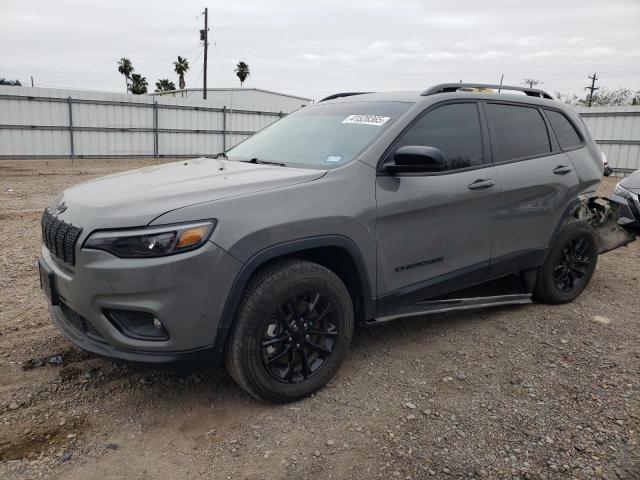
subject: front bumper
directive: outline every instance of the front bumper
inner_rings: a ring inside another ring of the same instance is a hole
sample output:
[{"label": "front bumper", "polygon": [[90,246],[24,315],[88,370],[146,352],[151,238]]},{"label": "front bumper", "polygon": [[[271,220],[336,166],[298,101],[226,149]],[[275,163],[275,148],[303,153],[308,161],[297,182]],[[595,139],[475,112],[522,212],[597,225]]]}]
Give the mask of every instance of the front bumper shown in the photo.
[{"label": "front bumper", "polygon": [[[216,361],[211,352],[229,290],[240,268],[240,262],[210,241],[196,251],[166,257],[143,259],[121,259],[102,251],[78,249],[76,265],[71,267],[59,261],[43,246],[41,260],[50,272],[57,298],[49,307],[51,318],[65,336],[80,348],[97,355],[133,362],[152,364]],[[149,313],[160,320],[170,335],[167,340],[145,340],[128,336],[107,317],[106,310],[123,310]]]},{"label": "front bumper", "polygon": [[609,199],[619,205],[620,209],[620,217],[619,222],[622,226],[627,227],[640,228],[640,202],[637,197],[632,199],[625,198],[613,193]]}]

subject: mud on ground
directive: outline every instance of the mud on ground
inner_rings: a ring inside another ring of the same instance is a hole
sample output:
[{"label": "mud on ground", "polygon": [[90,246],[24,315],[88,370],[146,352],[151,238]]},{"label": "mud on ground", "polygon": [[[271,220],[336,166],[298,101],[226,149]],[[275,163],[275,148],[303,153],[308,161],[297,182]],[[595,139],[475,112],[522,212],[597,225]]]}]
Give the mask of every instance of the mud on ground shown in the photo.
[{"label": "mud on ground", "polygon": [[[39,218],[43,209],[62,188],[100,175],[154,163],[145,161],[0,161],[0,474],[0,478],[130,479],[171,478],[328,478],[341,479],[382,478],[420,479],[425,478],[640,479],[640,288],[640,241],[602,256],[588,290],[574,303],[561,306],[531,305],[409,319],[376,328],[357,330],[348,359],[330,385],[309,399],[285,406],[264,405],[245,396],[223,371],[181,375],[116,364],[77,351],[51,324],[38,285]],[[616,179],[607,179],[605,187],[610,191]]]}]

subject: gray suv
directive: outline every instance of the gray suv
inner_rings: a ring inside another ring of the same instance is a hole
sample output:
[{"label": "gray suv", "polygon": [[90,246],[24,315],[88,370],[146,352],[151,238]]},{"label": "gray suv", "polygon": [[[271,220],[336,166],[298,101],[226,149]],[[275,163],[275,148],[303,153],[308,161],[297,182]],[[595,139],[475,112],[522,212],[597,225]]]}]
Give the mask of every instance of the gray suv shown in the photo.
[{"label": "gray suv", "polygon": [[50,316],[64,334],[80,348],[104,357],[156,365],[193,362],[224,363],[235,381],[256,398],[278,402],[297,400],[322,387],[335,373],[345,358],[356,324],[376,325],[399,317],[451,310],[538,301],[552,303],[570,302],[584,290],[594,271],[598,254],[628,240],[602,238],[598,231],[614,210],[591,199],[603,176],[602,156],[577,113],[540,90],[501,86],[518,94],[487,94],[488,85],[442,84],[420,92],[338,94],[291,114],[222,154],[150,167],[100,178],[66,189],[42,215],[43,245],[39,265],[41,284],[48,298]]}]

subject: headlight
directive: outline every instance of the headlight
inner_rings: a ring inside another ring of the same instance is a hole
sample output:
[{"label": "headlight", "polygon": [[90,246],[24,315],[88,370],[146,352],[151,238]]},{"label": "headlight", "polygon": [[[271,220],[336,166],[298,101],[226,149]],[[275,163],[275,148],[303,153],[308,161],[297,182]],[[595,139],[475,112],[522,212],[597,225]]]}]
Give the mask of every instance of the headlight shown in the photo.
[{"label": "headlight", "polygon": [[190,251],[198,248],[206,242],[217,224],[215,220],[203,221],[205,222],[154,227],[139,229],[112,231],[98,231],[91,234],[84,244],[84,248],[106,251],[120,258],[144,258],[165,256]]},{"label": "headlight", "polygon": [[627,190],[618,183],[615,187],[614,189],[614,193],[619,196],[625,198],[629,199],[633,199],[637,196],[635,194]]}]

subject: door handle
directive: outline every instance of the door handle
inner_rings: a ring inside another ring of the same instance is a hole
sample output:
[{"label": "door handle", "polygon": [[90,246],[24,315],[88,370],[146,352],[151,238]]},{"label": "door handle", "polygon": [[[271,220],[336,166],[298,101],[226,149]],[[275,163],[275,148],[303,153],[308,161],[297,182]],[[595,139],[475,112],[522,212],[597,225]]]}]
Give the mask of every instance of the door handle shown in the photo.
[{"label": "door handle", "polygon": [[479,179],[468,185],[469,189],[473,190],[477,190],[486,189],[494,186],[496,182],[492,179]]},{"label": "door handle", "polygon": [[568,173],[572,171],[572,168],[568,166],[564,165],[558,165],[553,171],[553,173],[559,175],[563,175]]}]

